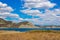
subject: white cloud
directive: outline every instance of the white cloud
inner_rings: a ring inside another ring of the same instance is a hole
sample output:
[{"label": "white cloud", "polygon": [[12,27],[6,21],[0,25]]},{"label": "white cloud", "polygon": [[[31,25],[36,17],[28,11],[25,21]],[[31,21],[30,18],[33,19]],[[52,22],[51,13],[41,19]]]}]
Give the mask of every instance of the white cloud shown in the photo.
[{"label": "white cloud", "polygon": [[8,5],[6,4],[2,4],[4,3],[0,2],[0,6],[2,7],[6,7]]},{"label": "white cloud", "polygon": [[[32,19],[27,19],[25,20],[30,21],[34,23],[34,24],[45,25],[45,24],[52,25],[59,25],[60,23],[60,16],[58,16],[60,13],[60,9],[58,9],[50,10],[46,9],[44,14],[42,13],[38,10],[22,10],[23,13],[27,14],[32,16]],[[38,16],[38,18],[34,18],[34,16]]]},{"label": "white cloud", "polygon": [[0,13],[5,12],[9,12],[13,11],[12,7],[8,6],[8,5],[1,2],[0,3]]},{"label": "white cloud", "polygon": [[25,2],[24,7],[29,8],[51,8],[55,6],[57,4],[53,3],[52,3],[48,0],[25,0]]},{"label": "white cloud", "polygon": [[2,19],[8,18],[8,17],[12,19],[11,21],[18,21],[16,22],[22,21],[19,16],[18,14],[14,13],[11,12],[15,10],[14,9],[6,4],[1,2],[0,3],[0,18],[4,18]]},{"label": "white cloud", "polygon": [[[30,19],[24,19],[31,22],[35,24],[42,25],[60,25],[60,9],[56,9],[50,10],[47,8],[52,8],[57,4],[53,3],[52,3],[48,0],[25,0],[25,2],[24,7],[29,9],[19,10],[22,12],[28,15],[31,15],[33,17]],[[33,10],[32,8],[39,8],[39,9],[43,8],[45,11],[43,14],[41,11],[37,9]],[[38,16],[38,18],[34,18],[34,16]]]},{"label": "white cloud", "polygon": [[46,24],[57,25],[59,25],[60,23],[60,16],[58,16],[60,13],[60,9],[56,9],[52,10],[46,10],[45,14],[42,15],[45,15],[40,17],[43,19],[43,23]]},{"label": "white cloud", "polygon": [[37,15],[42,16],[42,13],[38,10],[33,10],[28,9],[24,10],[19,10],[22,12],[28,15],[35,16],[39,16]]},{"label": "white cloud", "polygon": [[13,8],[9,6],[8,5],[1,2],[0,3],[0,17],[4,18],[9,17],[19,17],[18,14],[14,14],[10,13],[13,11]]}]

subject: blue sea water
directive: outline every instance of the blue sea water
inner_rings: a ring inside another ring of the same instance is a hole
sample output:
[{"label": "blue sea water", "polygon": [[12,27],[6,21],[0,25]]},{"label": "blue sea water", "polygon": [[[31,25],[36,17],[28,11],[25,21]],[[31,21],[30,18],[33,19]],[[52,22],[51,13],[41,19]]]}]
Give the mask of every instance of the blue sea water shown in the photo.
[{"label": "blue sea water", "polygon": [[17,31],[24,32],[32,30],[53,30],[60,31],[60,28],[0,28],[0,30],[4,30],[13,31]]}]

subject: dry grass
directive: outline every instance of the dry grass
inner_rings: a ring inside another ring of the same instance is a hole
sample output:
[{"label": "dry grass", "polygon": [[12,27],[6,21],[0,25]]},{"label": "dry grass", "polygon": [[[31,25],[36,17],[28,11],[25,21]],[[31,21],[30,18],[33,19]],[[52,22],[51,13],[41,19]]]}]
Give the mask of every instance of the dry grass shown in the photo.
[{"label": "dry grass", "polygon": [[2,33],[0,30],[0,40],[60,40],[60,32],[52,31],[36,31],[24,32],[20,32],[8,31],[10,32],[6,31],[2,31]]}]

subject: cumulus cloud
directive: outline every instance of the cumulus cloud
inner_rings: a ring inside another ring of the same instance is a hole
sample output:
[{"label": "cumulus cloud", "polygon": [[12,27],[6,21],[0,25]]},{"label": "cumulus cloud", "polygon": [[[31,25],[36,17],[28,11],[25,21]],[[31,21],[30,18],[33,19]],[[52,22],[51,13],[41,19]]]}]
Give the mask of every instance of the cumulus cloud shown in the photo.
[{"label": "cumulus cloud", "polygon": [[0,10],[1,14],[3,12],[10,12],[14,10],[9,6],[7,4],[0,2]]},{"label": "cumulus cloud", "polygon": [[51,8],[55,6],[57,4],[53,3],[52,3],[48,0],[25,0],[25,2],[24,7],[27,8]]},{"label": "cumulus cloud", "polygon": [[42,16],[42,13],[38,10],[33,10],[28,9],[24,10],[19,10],[25,14],[33,16],[39,16],[37,15]]},{"label": "cumulus cloud", "polygon": [[21,20],[18,14],[14,13],[11,12],[15,10],[14,9],[6,4],[1,2],[0,3],[0,18],[4,18],[2,19],[8,18],[8,17],[12,19],[11,21],[16,21],[17,19],[17,22]]},{"label": "cumulus cloud", "polygon": [[[32,11],[31,9],[29,12],[24,10],[23,12],[25,12],[26,14],[29,14],[30,12],[31,16],[33,16],[33,18],[32,19],[26,19],[27,21],[33,22],[34,24],[38,24],[38,25],[59,25],[60,24],[60,16],[59,15],[60,14],[60,9],[54,9],[54,10],[45,10],[45,13],[44,14],[39,11],[35,11],[35,10]],[[34,16],[36,16],[37,15],[38,16],[38,18],[34,18]],[[36,15],[35,15],[36,12]],[[37,14],[38,14],[38,15]],[[34,15],[34,16],[33,15]]]},{"label": "cumulus cloud", "polygon": [[[48,0],[25,0],[24,8],[28,8],[29,9],[19,10],[22,12],[28,15],[31,15],[33,17],[30,19],[25,19],[25,20],[35,23],[33,24],[44,25],[60,25],[60,9],[57,9],[49,10],[49,8],[52,8],[57,4],[53,3],[52,3]],[[41,9],[43,8],[45,10],[44,13],[37,9],[37,8]],[[38,16],[38,18],[33,18],[36,16]],[[35,10],[31,8],[36,8]]]}]

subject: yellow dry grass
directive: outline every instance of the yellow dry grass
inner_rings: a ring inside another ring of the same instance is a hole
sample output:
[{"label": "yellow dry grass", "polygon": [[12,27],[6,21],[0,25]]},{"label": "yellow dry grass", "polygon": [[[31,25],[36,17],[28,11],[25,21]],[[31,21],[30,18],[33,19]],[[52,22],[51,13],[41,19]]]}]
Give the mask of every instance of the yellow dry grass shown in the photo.
[{"label": "yellow dry grass", "polygon": [[33,31],[25,32],[21,32],[9,31],[0,31],[0,40],[60,40],[60,32],[50,31]]}]

